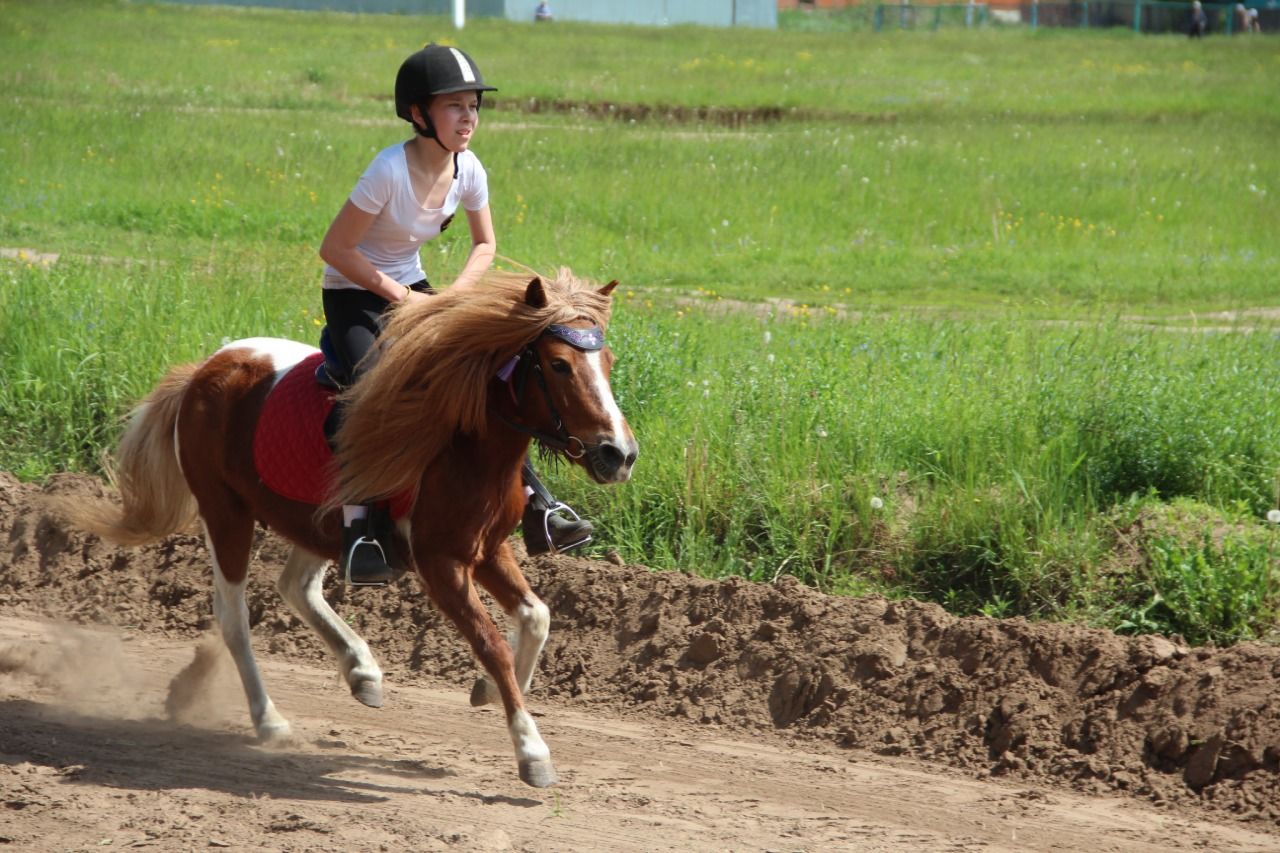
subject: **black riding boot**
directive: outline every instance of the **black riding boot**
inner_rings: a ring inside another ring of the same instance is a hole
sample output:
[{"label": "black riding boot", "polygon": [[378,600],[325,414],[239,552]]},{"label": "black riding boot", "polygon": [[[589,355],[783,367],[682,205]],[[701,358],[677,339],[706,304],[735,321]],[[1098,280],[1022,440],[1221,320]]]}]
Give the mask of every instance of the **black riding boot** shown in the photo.
[{"label": "black riding boot", "polygon": [[562,553],[581,546],[591,541],[594,526],[590,521],[579,517],[570,507],[555,500],[537,477],[527,459],[522,469],[524,484],[532,490],[525,508],[522,520],[522,531],[527,553],[531,556],[549,553]]}]

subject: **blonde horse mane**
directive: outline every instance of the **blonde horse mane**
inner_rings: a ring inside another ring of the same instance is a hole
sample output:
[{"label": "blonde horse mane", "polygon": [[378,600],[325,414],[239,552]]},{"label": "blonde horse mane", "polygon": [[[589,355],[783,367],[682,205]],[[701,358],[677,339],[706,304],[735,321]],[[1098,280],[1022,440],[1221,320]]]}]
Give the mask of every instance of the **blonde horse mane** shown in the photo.
[{"label": "blonde horse mane", "polygon": [[611,304],[590,282],[579,279],[562,266],[554,279],[541,279],[547,305],[538,309],[526,304],[525,293],[534,275],[493,270],[476,283],[447,288],[434,297],[398,307],[392,312],[375,354],[377,361],[345,394],[345,414],[337,436],[338,485],[330,505],[357,504],[398,494],[413,487],[457,433],[478,434],[487,426],[487,387],[501,366],[554,323],[566,323],[583,317],[605,329]]}]

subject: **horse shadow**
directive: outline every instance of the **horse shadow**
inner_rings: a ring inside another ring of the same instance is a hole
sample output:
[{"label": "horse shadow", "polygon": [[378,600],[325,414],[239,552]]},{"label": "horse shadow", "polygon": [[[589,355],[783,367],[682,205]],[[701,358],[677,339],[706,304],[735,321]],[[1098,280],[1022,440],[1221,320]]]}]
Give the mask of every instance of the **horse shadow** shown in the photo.
[{"label": "horse shadow", "polygon": [[[246,735],[200,729],[158,718],[131,720],[88,715],[27,700],[0,700],[0,764],[13,766],[27,763],[49,768],[71,784],[85,784],[140,791],[198,788],[244,797],[262,797],[361,804],[387,801],[392,794],[445,793],[420,785],[425,780],[440,780],[456,775],[453,771],[421,760],[383,759],[349,753],[320,754],[281,747],[262,747]],[[454,795],[524,807],[544,806],[541,800],[451,790]],[[370,782],[348,778],[352,774],[366,773],[403,780],[403,784]]]}]

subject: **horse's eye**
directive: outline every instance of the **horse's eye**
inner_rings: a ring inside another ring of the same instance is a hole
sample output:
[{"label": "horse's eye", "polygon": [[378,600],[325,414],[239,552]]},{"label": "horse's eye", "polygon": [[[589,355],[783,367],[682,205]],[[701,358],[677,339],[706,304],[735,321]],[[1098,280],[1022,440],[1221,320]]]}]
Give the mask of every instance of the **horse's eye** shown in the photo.
[{"label": "horse's eye", "polygon": [[550,365],[552,370],[561,374],[567,375],[572,373],[572,369],[569,363],[562,359],[552,359]]}]

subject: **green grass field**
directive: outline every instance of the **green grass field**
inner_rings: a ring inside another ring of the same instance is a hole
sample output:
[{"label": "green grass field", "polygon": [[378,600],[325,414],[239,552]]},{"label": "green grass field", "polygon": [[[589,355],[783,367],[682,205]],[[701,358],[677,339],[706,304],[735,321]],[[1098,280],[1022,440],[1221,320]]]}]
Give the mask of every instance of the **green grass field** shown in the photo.
[{"label": "green grass field", "polygon": [[[319,239],[371,154],[406,135],[391,109],[390,84],[400,60],[430,38],[463,44],[496,86],[474,147],[488,168],[500,253],[541,269],[566,264],[591,278],[623,280],[614,329],[617,393],[643,445],[634,482],[602,491],[567,472],[552,474],[559,491],[602,521],[601,545],[652,566],[767,580],[785,571],[828,590],[923,596],[960,611],[1075,619],[1132,630],[1174,630],[1198,641],[1267,635],[1275,615],[1280,528],[1260,520],[1280,502],[1280,273],[1278,40],[1141,37],[1128,32],[943,31],[870,34],[524,25],[474,18],[460,37],[441,19],[102,2],[0,3],[0,301],[0,468],[34,480],[59,470],[93,470],[119,430],[118,416],[172,363],[201,357],[226,338],[265,334],[312,340],[318,331]],[[464,232],[426,248],[432,279],[446,282],[466,254]]]}]

